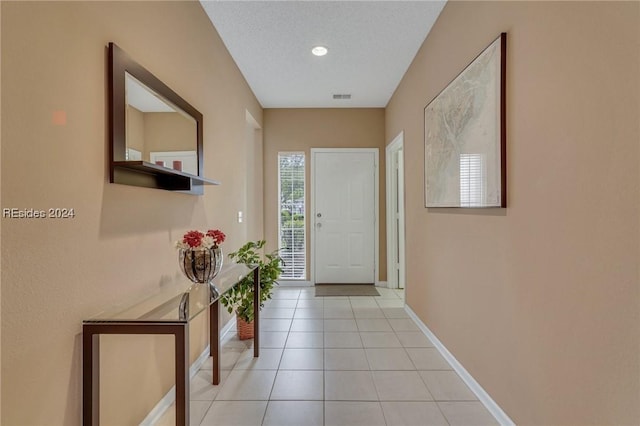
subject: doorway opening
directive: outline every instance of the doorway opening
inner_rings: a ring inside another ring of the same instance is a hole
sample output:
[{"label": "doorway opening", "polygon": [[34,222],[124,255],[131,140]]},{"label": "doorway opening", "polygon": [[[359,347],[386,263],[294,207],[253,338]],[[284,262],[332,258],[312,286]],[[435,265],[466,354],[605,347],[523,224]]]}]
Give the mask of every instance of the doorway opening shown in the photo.
[{"label": "doorway opening", "polygon": [[405,216],[404,193],[404,157],[403,152],[404,138],[403,131],[386,147],[386,181],[387,243],[387,282],[389,288],[404,289],[406,284],[405,273]]},{"label": "doorway opening", "polygon": [[241,229],[243,240],[260,240],[264,238],[263,189],[263,145],[262,128],[248,110],[245,110],[245,141],[246,163],[246,170],[244,210],[237,211],[237,222],[246,224]]}]

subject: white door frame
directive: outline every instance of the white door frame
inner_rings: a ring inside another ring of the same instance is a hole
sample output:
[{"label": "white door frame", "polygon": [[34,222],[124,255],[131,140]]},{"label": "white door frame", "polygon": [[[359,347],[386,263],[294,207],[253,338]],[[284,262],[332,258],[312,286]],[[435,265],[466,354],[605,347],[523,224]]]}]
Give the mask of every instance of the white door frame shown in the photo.
[{"label": "white door frame", "polygon": [[311,207],[309,213],[310,255],[310,280],[313,286],[316,282],[315,277],[315,229],[314,225],[315,211],[315,159],[317,153],[374,153],[374,204],[375,208],[374,215],[374,281],[375,285],[379,285],[379,224],[378,220],[379,214],[379,148],[310,148],[311,155],[310,170],[310,203]]},{"label": "white door frame", "polygon": [[[397,167],[403,174],[403,164],[396,165],[392,160],[398,152],[403,152],[404,136],[402,130],[386,148],[386,217],[387,221],[386,225],[387,241],[387,283],[389,288],[399,288],[398,272],[406,288],[405,261],[404,228],[404,195],[397,192],[398,186],[401,186],[404,191],[403,179],[400,181],[400,185],[396,185],[395,174]],[[395,211],[395,203],[400,197],[399,210],[397,217]],[[399,263],[397,266],[397,273],[395,263],[396,253],[399,253]],[[396,223],[398,219],[402,228],[399,233]]]}]

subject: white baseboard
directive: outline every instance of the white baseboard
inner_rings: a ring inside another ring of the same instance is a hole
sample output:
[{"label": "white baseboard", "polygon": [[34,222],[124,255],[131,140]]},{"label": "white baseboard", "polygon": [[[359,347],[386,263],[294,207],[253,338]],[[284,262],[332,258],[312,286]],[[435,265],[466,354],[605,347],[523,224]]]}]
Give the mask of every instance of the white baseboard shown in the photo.
[{"label": "white baseboard", "polygon": [[[316,285],[312,281],[294,280],[278,280],[279,287],[312,287]],[[374,286],[381,287],[388,287],[387,281],[376,281]]]},{"label": "white baseboard", "polygon": [[236,318],[234,314],[221,329],[220,332],[220,340],[223,344],[227,335],[231,330],[235,330],[236,320]]},{"label": "white baseboard", "polygon": [[313,285],[315,284],[310,281],[296,280],[279,280],[278,283],[280,287],[308,287],[315,286]]},{"label": "white baseboard", "polygon": [[[151,426],[157,423],[164,414],[171,406],[175,401],[175,385],[169,391],[156,405],[139,425],[142,426]],[[190,380],[194,377],[209,357],[210,346],[208,344],[203,351],[193,364],[190,366],[189,373]],[[221,343],[232,328],[235,326],[235,315],[226,323],[220,331],[220,339]]]},{"label": "white baseboard", "polygon": [[479,400],[502,426],[515,426],[515,424],[491,397],[467,371],[462,365],[448,350],[429,328],[422,322],[416,314],[412,311],[410,307],[405,304],[405,310],[409,316],[413,319],[421,330],[432,342],[440,353],[458,374]]}]

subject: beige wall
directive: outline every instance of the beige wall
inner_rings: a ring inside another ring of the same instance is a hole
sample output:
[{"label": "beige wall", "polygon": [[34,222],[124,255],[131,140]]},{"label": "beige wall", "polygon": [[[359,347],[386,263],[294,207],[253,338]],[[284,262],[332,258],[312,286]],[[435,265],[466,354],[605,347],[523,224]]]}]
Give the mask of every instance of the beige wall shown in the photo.
[{"label": "beige wall", "polygon": [[155,113],[144,113],[144,127],[145,143],[144,158],[150,159],[150,152],[181,151],[197,151],[197,122],[187,119],[183,114],[175,112],[157,112]]},{"label": "beige wall", "polygon": [[[384,109],[379,108],[363,109],[311,109],[264,109],[264,196],[266,201],[264,211],[264,222],[265,236],[271,249],[276,249],[278,244],[278,152],[295,151],[305,153],[306,165],[306,204],[310,206],[309,196],[310,168],[310,148],[379,148],[379,166],[380,210],[379,227],[380,240],[379,248],[380,280],[386,280],[386,273],[385,188]],[[309,220],[306,224],[307,242],[307,258],[309,258]],[[309,268],[307,264],[307,279],[309,279]]]},{"label": "beige wall", "polygon": [[[246,177],[245,114],[247,110],[262,125],[262,110],[198,2],[2,2],[2,207],[46,209],[52,207],[75,208],[76,218],[67,220],[2,220],[2,425],[72,425],[80,423],[81,379],[81,321],[115,303],[155,291],[160,284],[181,280],[173,244],[187,229],[221,228],[229,237],[223,248],[227,253],[242,245],[248,224],[236,222],[236,211],[246,209]],[[207,187],[202,197],[108,183],[106,44],[113,41],[204,114],[205,176],[223,181],[223,186]],[[106,338],[103,346],[104,408],[103,425],[137,424],[167,391],[172,382],[172,363],[167,338]],[[201,352],[207,329],[202,318],[191,327],[192,358]],[[66,112],[65,125],[54,125],[51,118],[55,111]]]},{"label": "beige wall", "polygon": [[[517,424],[554,425],[637,424],[640,418],[639,351],[639,182],[640,3],[542,2],[448,2],[385,111],[387,144],[403,129],[405,141],[408,304]],[[423,204],[423,107],[502,31],[508,32],[507,93],[508,209],[482,210],[424,209]]]},{"label": "beige wall", "polygon": [[[2,292],[2,256],[0,256],[0,425],[2,422],[2,385],[1,387],[2,379],[2,328],[1,324],[2,312],[2,300],[1,296]],[[0,101],[0,148],[2,145],[2,104]],[[2,220],[0,220],[0,254],[2,249]],[[2,81],[2,56],[0,53],[0,82]],[[1,174],[1,161],[2,155],[0,150],[0,200],[1,198]],[[2,7],[0,7],[0,24],[2,21]],[[0,47],[2,44],[2,31],[0,31]],[[2,89],[0,84],[0,99],[2,99]]]},{"label": "beige wall", "polygon": [[[126,112],[126,149],[134,149],[138,151],[142,154],[144,154],[145,148],[145,136],[144,127],[145,129],[144,113],[132,106],[127,105],[125,110]],[[149,161],[148,156],[145,161]]]},{"label": "beige wall", "polygon": [[126,147],[139,151],[142,155],[143,160],[150,161],[151,152],[186,151],[197,151],[197,122],[186,118],[182,113],[172,112],[143,112],[127,104],[126,109]]}]

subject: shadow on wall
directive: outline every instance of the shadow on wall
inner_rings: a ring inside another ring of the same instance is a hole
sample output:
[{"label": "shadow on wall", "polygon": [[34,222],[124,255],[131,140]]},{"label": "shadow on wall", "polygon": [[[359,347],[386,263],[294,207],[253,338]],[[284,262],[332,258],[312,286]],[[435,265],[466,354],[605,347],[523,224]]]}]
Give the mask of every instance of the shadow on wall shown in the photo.
[{"label": "shadow on wall", "polygon": [[125,235],[132,235],[186,228],[190,227],[193,223],[206,222],[206,216],[202,197],[156,189],[151,189],[117,184],[105,183],[103,190],[102,205],[100,224],[100,236],[106,238]]},{"label": "shadow on wall", "polygon": [[[65,409],[64,417],[65,419],[64,424],[77,424],[81,415],[81,411],[78,408],[77,403],[81,401],[82,389],[82,333],[79,333],[74,336],[73,355],[71,359],[72,363],[70,370],[69,385],[67,389],[70,395],[66,399],[67,405]],[[80,397],[75,397],[77,395]]]}]

